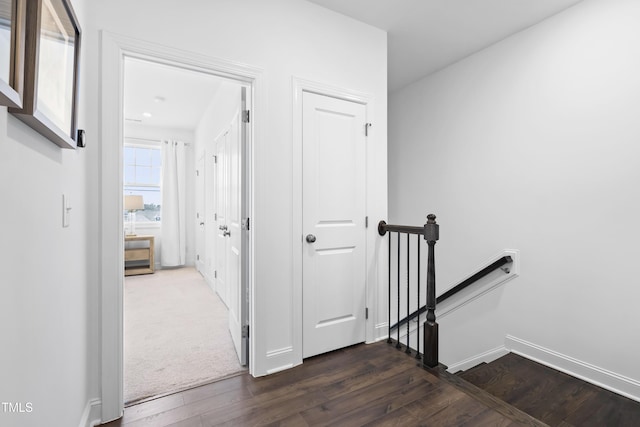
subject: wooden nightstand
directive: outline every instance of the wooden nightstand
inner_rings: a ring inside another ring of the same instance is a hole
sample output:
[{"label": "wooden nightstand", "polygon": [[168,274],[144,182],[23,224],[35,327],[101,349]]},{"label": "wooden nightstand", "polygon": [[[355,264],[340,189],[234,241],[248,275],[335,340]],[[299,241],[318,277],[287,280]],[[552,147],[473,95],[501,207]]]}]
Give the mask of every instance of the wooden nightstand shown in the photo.
[{"label": "wooden nightstand", "polygon": [[[154,256],[154,236],[142,235],[127,235],[125,238],[125,252],[124,256],[125,268],[124,272],[125,276],[155,273]],[[148,247],[140,247],[137,245],[132,245],[132,247],[127,247],[127,242],[148,242]]]}]

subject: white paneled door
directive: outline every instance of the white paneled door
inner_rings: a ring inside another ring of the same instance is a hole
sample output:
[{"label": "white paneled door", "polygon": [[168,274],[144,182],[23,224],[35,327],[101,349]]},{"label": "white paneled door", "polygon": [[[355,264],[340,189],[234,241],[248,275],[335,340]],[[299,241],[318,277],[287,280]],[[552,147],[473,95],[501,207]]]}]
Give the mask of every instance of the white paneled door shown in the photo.
[{"label": "white paneled door", "polygon": [[215,213],[216,217],[215,240],[215,271],[214,275],[215,281],[215,290],[225,305],[229,305],[228,299],[227,266],[229,247],[229,239],[227,239],[229,201],[228,180],[228,161],[229,141],[227,137],[229,132],[228,128],[224,133],[217,137],[214,143],[215,147],[215,176],[216,180],[215,189]]},{"label": "white paneled door", "polygon": [[366,105],[307,92],[303,92],[303,236],[303,344],[303,357],[308,357],[365,341],[365,313],[366,265],[365,261],[366,171],[366,138],[365,133]]},{"label": "white paneled door", "polygon": [[214,290],[216,287],[216,274],[217,263],[215,255],[218,234],[217,211],[217,197],[218,191],[217,187],[218,177],[218,173],[216,159],[216,154],[217,147],[214,142],[213,146],[205,148],[204,169],[204,187],[205,223],[204,246],[205,258],[204,263],[205,273],[208,283],[213,284]]},{"label": "white paneled door", "polygon": [[204,153],[197,159],[196,170],[196,179],[195,183],[196,201],[196,231],[195,235],[196,247],[196,258],[195,265],[197,270],[204,276],[206,275],[206,269],[205,265],[206,257],[205,233],[206,231],[205,218],[206,214],[205,207],[205,155]]},{"label": "white paneled door", "polygon": [[242,120],[242,112],[238,111],[232,121],[228,135],[229,145],[228,161],[229,169],[229,190],[228,233],[227,237],[229,241],[228,264],[229,296],[229,330],[239,359],[242,365],[247,365],[247,344],[243,335],[243,328],[246,324],[245,293],[243,275],[243,245],[246,231],[243,225],[243,194],[242,187],[244,180],[243,172],[245,168],[243,166],[245,139],[244,124]]},{"label": "white paneled door", "polygon": [[248,246],[247,193],[246,165],[248,161],[246,151],[249,127],[247,111],[247,90],[242,88],[241,107],[236,113],[226,131],[216,139],[216,174],[217,178],[216,193],[217,230],[216,243],[216,290],[229,309],[229,330],[241,365],[248,365],[248,263],[246,251]]}]

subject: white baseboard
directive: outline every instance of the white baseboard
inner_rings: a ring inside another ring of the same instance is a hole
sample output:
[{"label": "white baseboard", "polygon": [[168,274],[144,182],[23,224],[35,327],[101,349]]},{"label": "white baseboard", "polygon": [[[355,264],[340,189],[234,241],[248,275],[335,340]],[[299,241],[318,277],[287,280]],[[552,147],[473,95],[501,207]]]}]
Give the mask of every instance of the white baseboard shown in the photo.
[{"label": "white baseboard", "polygon": [[83,412],[80,423],[79,422],[79,427],[93,427],[101,424],[101,400],[96,398],[88,401]]},{"label": "white baseboard", "polygon": [[494,349],[489,350],[485,352],[471,357],[456,363],[450,365],[447,370],[452,373],[455,373],[462,370],[466,370],[471,368],[481,363],[489,363],[509,353],[505,346],[501,346]]},{"label": "white baseboard", "polygon": [[266,353],[265,358],[268,362],[269,366],[274,366],[271,368],[266,370],[266,374],[268,375],[288,369],[290,369],[296,365],[290,361],[293,357],[293,346],[289,346],[279,349],[271,350]]},{"label": "white baseboard", "polygon": [[270,375],[281,371],[287,370],[294,367],[294,365],[293,363],[289,363],[275,368],[269,369],[266,371],[266,375]]},{"label": "white baseboard", "polygon": [[380,323],[375,325],[374,328],[374,336],[373,341],[367,341],[370,342],[377,342],[386,339],[388,335],[388,324],[389,323],[385,322],[384,323]]},{"label": "white baseboard", "polygon": [[509,335],[505,337],[505,347],[512,352],[557,370],[578,378],[636,401],[640,402],[640,382],[624,376],[559,353],[543,347]]},{"label": "white baseboard", "polygon": [[376,343],[382,341],[387,340],[388,337],[386,333],[384,336],[380,336],[376,337],[374,341],[370,342],[366,342],[367,344]]}]

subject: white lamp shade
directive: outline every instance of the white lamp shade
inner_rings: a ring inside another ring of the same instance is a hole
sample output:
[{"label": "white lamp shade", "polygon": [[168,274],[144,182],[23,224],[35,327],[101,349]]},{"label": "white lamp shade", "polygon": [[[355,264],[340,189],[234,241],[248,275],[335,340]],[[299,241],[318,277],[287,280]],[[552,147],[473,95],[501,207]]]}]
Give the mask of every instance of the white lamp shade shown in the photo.
[{"label": "white lamp shade", "polygon": [[129,211],[140,210],[144,209],[143,197],[138,195],[124,195],[124,209]]}]

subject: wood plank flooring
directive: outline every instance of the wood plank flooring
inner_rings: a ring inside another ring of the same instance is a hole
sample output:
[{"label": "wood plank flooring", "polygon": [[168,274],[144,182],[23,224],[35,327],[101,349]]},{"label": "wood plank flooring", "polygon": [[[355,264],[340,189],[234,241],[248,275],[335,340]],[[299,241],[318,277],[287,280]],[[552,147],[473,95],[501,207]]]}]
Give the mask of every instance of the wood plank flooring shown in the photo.
[{"label": "wood plank flooring", "polygon": [[358,345],[305,360],[301,366],[265,377],[257,378],[244,374],[126,408],[123,418],[103,425],[105,427],[165,427],[244,426],[319,426],[323,425],[360,426],[512,426],[523,424],[517,416],[507,416],[440,378],[436,372],[428,372],[418,367],[414,359],[384,343]]},{"label": "wood plank flooring", "polygon": [[247,373],[126,408],[123,418],[103,425],[103,427],[143,427],[270,426],[429,426],[581,426],[640,426],[640,403],[628,399],[513,354],[508,355],[489,364],[479,366],[457,376],[440,368],[425,370],[416,365],[416,360],[384,343],[358,345],[305,360],[301,366],[262,378],[253,378]]},{"label": "wood plank flooring", "polygon": [[462,378],[551,426],[561,426],[565,427],[576,426],[613,426],[617,427],[630,426],[640,426],[640,403],[634,401],[511,353],[495,361],[473,368],[458,375]]}]

